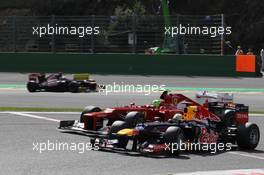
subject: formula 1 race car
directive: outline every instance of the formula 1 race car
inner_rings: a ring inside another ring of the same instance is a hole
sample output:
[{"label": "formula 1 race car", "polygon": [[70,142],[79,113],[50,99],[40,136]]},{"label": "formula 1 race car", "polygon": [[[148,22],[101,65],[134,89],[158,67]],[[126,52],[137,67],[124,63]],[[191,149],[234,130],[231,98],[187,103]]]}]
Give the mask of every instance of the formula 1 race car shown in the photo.
[{"label": "formula 1 race car", "polygon": [[30,92],[44,91],[53,92],[73,92],[73,93],[85,91],[97,91],[98,86],[95,80],[89,79],[89,74],[75,74],[73,75],[73,79],[66,78],[62,73],[57,73],[46,76],[45,74],[39,73],[33,73],[28,76],[27,90]]},{"label": "formula 1 race car", "polygon": [[[202,145],[215,145],[222,142],[222,147],[230,147],[236,145],[243,149],[255,149],[259,143],[260,135],[258,125],[248,122],[248,106],[241,104],[236,104],[230,101],[230,96],[213,96],[207,93],[196,95],[200,98],[206,99],[202,105],[181,94],[169,94],[165,91],[161,96],[159,106],[155,100],[153,105],[139,106],[134,105],[123,107],[108,109],[100,112],[99,108],[94,108],[89,111],[85,110],[81,116],[81,121],[72,120],[68,121],[61,121],[59,128],[62,131],[80,133],[89,136],[93,144],[98,144],[101,149],[119,149],[128,150],[128,142],[132,140],[131,150],[143,153],[157,153],[166,152],[172,154],[178,154],[182,143],[184,143],[187,150],[191,150]],[[176,143],[178,149],[173,149]]]}]

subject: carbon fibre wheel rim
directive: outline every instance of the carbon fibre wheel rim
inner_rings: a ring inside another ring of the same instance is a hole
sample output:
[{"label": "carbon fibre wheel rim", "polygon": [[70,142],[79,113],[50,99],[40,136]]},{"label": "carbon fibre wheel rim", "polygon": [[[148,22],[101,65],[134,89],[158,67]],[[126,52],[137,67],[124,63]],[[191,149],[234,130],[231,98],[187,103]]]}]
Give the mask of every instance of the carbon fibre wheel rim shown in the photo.
[{"label": "carbon fibre wheel rim", "polygon": [[250,133],[250,142],[254,145],[258,143],[259,137],[259,133],[257,128],[253,128]]}]

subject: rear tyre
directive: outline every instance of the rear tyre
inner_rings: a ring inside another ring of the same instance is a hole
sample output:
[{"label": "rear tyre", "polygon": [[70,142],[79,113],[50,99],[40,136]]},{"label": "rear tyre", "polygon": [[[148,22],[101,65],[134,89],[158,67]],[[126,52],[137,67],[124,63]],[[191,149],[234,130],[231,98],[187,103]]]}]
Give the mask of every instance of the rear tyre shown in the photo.
[{"label": "rear tyre", "polygon": [[238,126],[237,135],[237,143],[239,147],[239,148],[248,150],[252,150],[256,148],[259,142],[260,137],[260,133],[259,129],[257,125],[253,123],[249,123],[249,122],[244,125],[242,125]]},{"label": "rear tyre", "polygon": [[224,124],[224,126],[229,127],[233,125],[234,123],[235,111],[229,111],[227,110],[225,114],[222,118],[222,120]]},{"label": "rear tyre", "polygon": [[30,92],[36,92],[38,90],[39,86],[37,83],[33,82],[28,82],[27,85],[27,90]]},{"label": "rear tyre", "polygon": [[[123,129],[127,128],[127,126],[128,126],[126,122],[122,121],[115,121],[112,125],[109,132],[109,137],[111,140],[111,137],[114,138],[112,134],[116,134],[119,131]],[[118,138],[118,143],[115,145],[119,148],[126,148],[126,147],[128,143],[128,139],[126,138]]]},{"label": "rear tyre", "polygon": [[91,106],[87,106],[87,108],[86,106],[81,114],[80,118],[80,122],[83,123],[84,121],[84,115],[88,113],[94,112],[98,112],[102,111],[99,107]]},{"label": "rear tyre", "polygon": [[69,85],[69,91],[73,93],[75,93],[79,92],[79,84],[76,82],[71,82]]},{"label": "rear tyre", "polygon": [[94,81],[90,81],[89,86],[89,90],[94,91],[98,90],[97,89],[97,83]]},{"label": "rear tyre", "polygon": [[167,149],[166,152],[170,155],[179,155],[180,151],[180,143],[182,143],[184,139],[184,134],[181,128],[174,126],[172,126],[168,128],[167,129],[163,136],[164,138],[165,144],[166,142],[167,146],[168,144],[170,149]]}]

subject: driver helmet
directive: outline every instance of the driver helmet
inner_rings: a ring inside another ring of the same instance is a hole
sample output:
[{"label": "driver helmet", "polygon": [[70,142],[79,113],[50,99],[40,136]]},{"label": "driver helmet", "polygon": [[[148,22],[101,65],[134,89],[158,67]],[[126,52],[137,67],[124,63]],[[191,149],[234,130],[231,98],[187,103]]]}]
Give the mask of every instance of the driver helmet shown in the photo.
[{"label": "driver helmet", "polygon": [[179,113],[176,113],[173,117],[173,119],[178,120],[182,120],[183,119],[183,115]]},{"label": "driver helmet", "polygon": [[155,107],[160,107],[161,103],[161,100],[153,100],[152,105]]},{"label": "driver helmet", "polygon": [[60,71],[58,74],[59,77],[62,77],[63,75],[62,71],[61,73]]}]

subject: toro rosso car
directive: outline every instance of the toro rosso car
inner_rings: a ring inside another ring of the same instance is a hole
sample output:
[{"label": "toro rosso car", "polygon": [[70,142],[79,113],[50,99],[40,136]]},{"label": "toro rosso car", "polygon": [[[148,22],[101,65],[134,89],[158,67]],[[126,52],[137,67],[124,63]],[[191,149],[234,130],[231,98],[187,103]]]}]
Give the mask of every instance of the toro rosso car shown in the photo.
[{"label": "toro rosso car", "polygon": [[73,79],[66,78],[62,73],[57,73],[46,76],[46,74],[37,73],[33,73],[29,75],[27,85],[27,90],[30,92],[44,91],[55,92],[71,92],[92,91],[96,91],[98,87],[96,82],[94,81],[96,80],[89,79],[89,74],[77,74],[73,75]]},{"label": "toro rosso car", "polygon": [[[197,94],[197,99],[204,102],[201,104],[196,102],[181,94],[169,94],[165,91],[158,102],[156,99],[152,105],[140,106],[131,105],[123,107],[107,109],[102,111],[98,108],[90,108],[90,110],[86,110],[82,113],[80,121],[61,121],[59,128],[62,131],[80,133],[89,136],[93,144],[98,144],[101,149],[119,149],[136,151],[143,153],[163,153],[178,154],[181,149],[179,149],[184,142],[186,150],[191,150],[205,144],[209,145],[222,143],[224,147],[230,147],[236,145],[242,149],[255,149],[259,142],[260,134],[258,126],[256,124],[248,122],[248,106],[241,104],[236,104],[232,102],[232,96],[205,93]],[[177,147],[174,149],[175,144]]]}]

